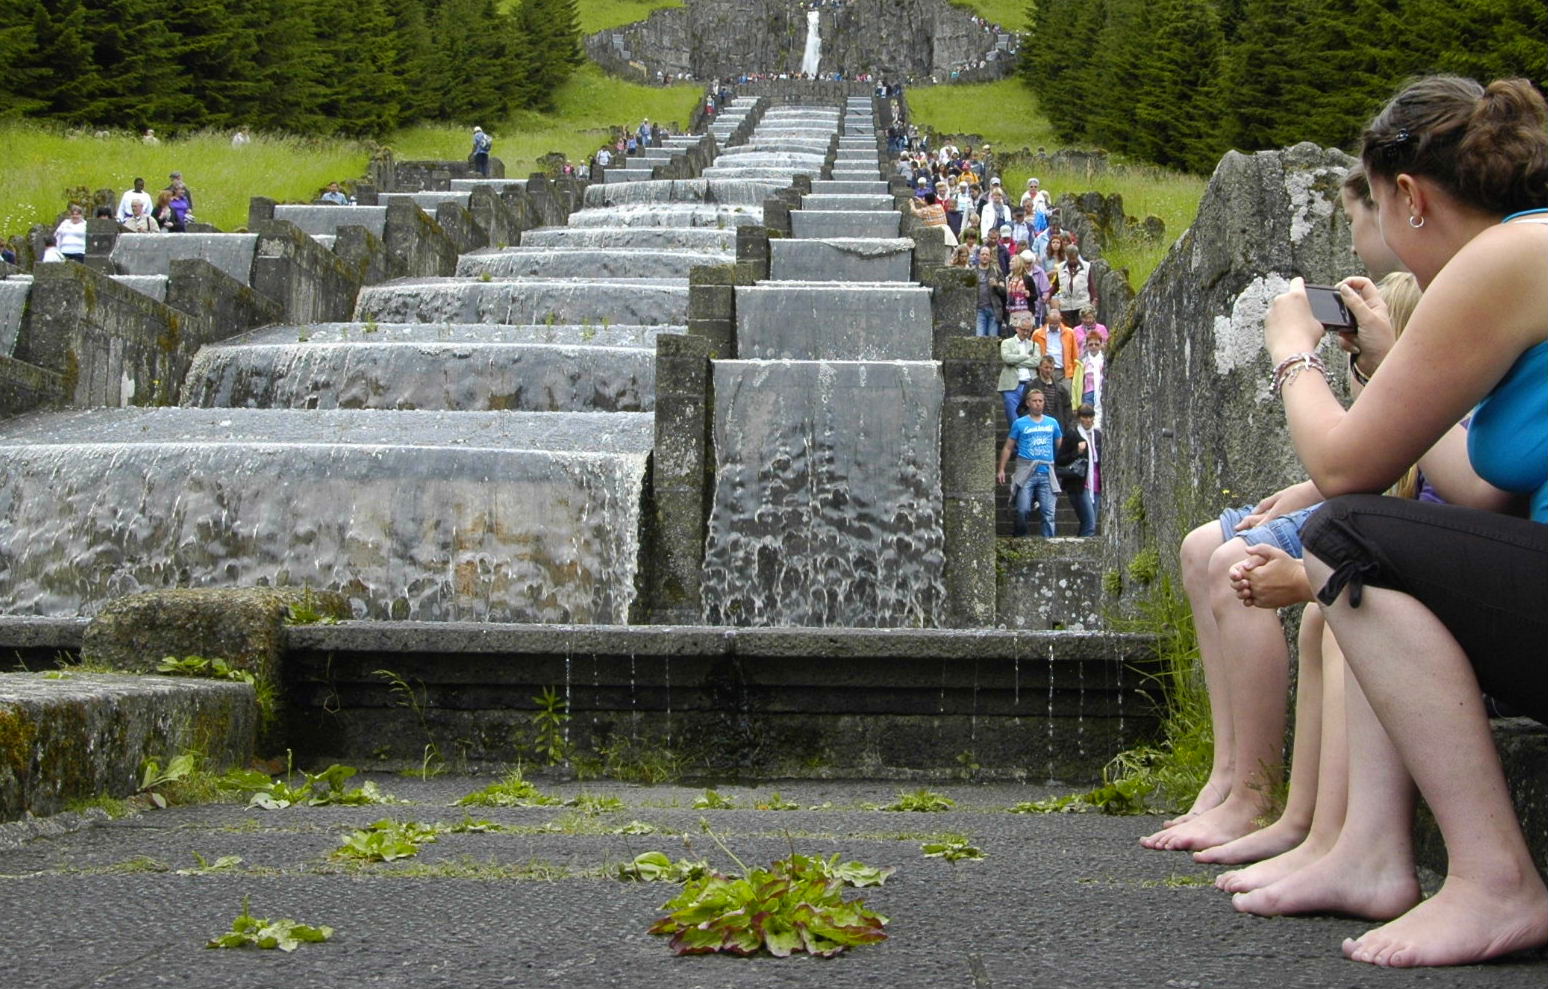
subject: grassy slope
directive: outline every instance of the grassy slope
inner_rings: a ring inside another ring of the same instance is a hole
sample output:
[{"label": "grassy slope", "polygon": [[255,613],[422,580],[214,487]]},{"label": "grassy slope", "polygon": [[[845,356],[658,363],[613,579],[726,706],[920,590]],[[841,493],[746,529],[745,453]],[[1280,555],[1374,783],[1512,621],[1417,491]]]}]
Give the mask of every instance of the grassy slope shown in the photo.
[{"label": "grassy slope", "polygon": [[[1129,165],[1088,177],[1081,173],[1047,169],[1038,175],[1042,185],[1056,199],[1064,193],[1093,191],[1122,194],[1126,213],[1141,218],[1154,213],[1165,222],[1167,235],[1159,245],[1136,242],[1107,245],[1106,258],[1114,267],[1129,267],[1131,283],[1137,290],[1163,258],[1170,244],[1194,219],[1207,180],[1201,177],[1145,165]],[[1016,78],[990,83],[911,88],[907,97],[916,122],[945,134],[978,133],[1002,152],[1018,149],[1057,148],[1061,146],[1032,94]],[[1030,174],[1014,167],[1001,177],[1008,189],[1021,190]]]},{"label": "grassy slope", "polygon": [[[577,0],[578,18],[580,29],[583,34],[591,34],[604,29],[614,27],[644,19],[654,10],[682,6],[682,0]],[[517,0],[500,0],[501,9],[508,10],[517,5]]]},{"label": "grassy slope", "polygon": [[[522,176],[531,172],[538,156],[556,150],[578,161],[591,154],[611,130],[622,125],[637,125],[642,117],[685,128],[701,91],[697,83],[664,87],[641,86],[609,77],[589,62],[578,69],[556,94],[557,112],[551,115],[519,110],[505,125],[484,125],[495,138],[494,155],[505,162],[508,175]],[[403,158],[464,158],[468,152],[468,128],[463,124],[426,124],[401,130],[387,142]]]},{"label": "grassy slope", "polygon": [[1024,30],[1028,4],[1027,0],[952,0],[953,5],[969,9],[1004,29],[1018,32]]},{"label": "grassy slope", "polygon": [[[229,231],[245,225],[249,196],[263,195],[283,201],[312,200],[330,179],[351,180],[364,175],[370,149],[358,142],[258,135],[246,149],[231,149],[227,133],[202,134],[145,148],[132,134],[118,133],[103,139],[69,135],[60,128],[0,121],[0,140],[7,149],[8,177],[0,198],[0,236],[23,232],[33,223],[53,224],[66,205],[66,190],[80,186],[126,189],[134,176],[144,176],[151,191],[162,188],[171,170],[182,170],[195,195],[197,218]],[[530,174],[537,156],[557,150],[578,160],[593,151],[611,127],[637,124],[643,115],[659,121],[686,123],[699,93],[694,84],[663,89],[613,81],[588,63],[556,93],[558,112],[547,115],[520,111],[507,123],[482,122],[496,138],[495,154],[506,162],[508,175]],[[468,126],[463,123],[407,127],[385,141],[402,158],[464,158],[468,151]]]}]

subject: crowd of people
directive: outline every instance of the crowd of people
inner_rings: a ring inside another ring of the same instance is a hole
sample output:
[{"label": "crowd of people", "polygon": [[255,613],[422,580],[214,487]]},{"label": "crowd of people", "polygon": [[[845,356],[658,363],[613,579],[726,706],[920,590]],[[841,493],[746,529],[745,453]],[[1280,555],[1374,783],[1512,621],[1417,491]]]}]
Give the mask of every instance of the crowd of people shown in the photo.
[{"label": "crowd of people", "polygon": [[[912,212],[923,224],[944,228],[948,266],[968,269],[976,275],[975,335],[1000,339],[1000,369],[997,383],[1009,433],[999,461],[1000,484],[1008,484],[1015,536],[1028,535],[1035,507],[1043,537],[1053,537],[1057,495],[1062,491],[1076,511],[1079,537],[1095,536],[1101,492],[1101,428],[1108,328],[1098,321],[1100,299],[1090,262],[1081,257],[1076,235],[1062,227],[1060,214],[1038,178],[1030,178],[1019,196],[1010,196],[993,170],[993,146],[961,148],[948,144],[932,154],[914,131],[896,123],[888,131],[889,144],[897,155],[896,170],[913,184]],[[1011,454],[1018,456],[1018,468],[1006,473]]]},{"label": "crowd of people", "polygon": [[[1408,84],[1364,129],[1361,158],[1342,189],[1355,249],[1371,276],[1345,279],[1337,289],[1354,322],[1340,333],[1354,402],[1346,409],[1336,398],[1318,347],[1326,331],[1299,279],[1272,303],[1264,323],[1273,394],[1283,401],[1293,446],[1309,478],[1192,531],[1179,551],[1212,707],[1215,764],[1190,809],[1141,841],[1149,849],[1190,851],[1199,862],[1240,866],[1216,878],[1240,911],[1267,916],[1328,912],[1384,922],[1342,946],[1346,957],[1383,966],[1462,965],[1548,944],[1548,890],[1522,835],[1494,745],[1489,714],[1508,711],[1548,723],[1548,666],[1540,659],[1548,628],[1548,349],[1548,104],[1525,79],[1490,84],[1439,75]],[[1289,660],[1275,609],[1304,602],[1288,800],[1273,822],[1263,826],[1281,763]],[[1411,826],[1417,795],[1429,805],[1445,845],[1447,872],[1439,891],[1424,899],[1416,874]]]},{"label": "crowd of people", "polygon": [[[154,196],[146,191],[144,177],[134,177],[131,188],[121,196],[117,208],[102,206],[97,209],[96,218],[115,220],[124,233],[163,233],[186,232],[187,224],[193,222],[193,195],[185,183],[181,172],[173,171],[169,177],[169,184]],[[44,241],[43,262],[64,261],[84,262],[87,250],[87,224],[84,205],[71,203],[64,218]],[[7,263],[16,263],[12,257]]]}]

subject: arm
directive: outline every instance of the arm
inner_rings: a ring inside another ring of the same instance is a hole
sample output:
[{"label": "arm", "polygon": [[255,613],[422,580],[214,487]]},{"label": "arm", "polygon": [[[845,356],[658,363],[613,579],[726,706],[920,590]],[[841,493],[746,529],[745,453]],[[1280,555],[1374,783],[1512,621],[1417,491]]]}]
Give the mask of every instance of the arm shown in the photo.
[{"label": "arm", "polygon": [[1010,458],[1015,450],[1015,441],[1013,436],[1008,436],[1001,450],[997,468],[997,482],[1002,484],[1006,482],[1006,468]]},{"label": "arm", "polygon": [[1236,527],[1236,531],[1244,531],[1286,514],[1311,506],[1325,499],[1314,483],[1307,480],[1280,490],[1262,499]]},{"label": "arm", "polygon": [[[1455,255],[1429,285],[1404,334],[1383,363],[1383,369],[1347,414],[1317,373],[1302,373],[1282,391],[1295,449],[1317,487],[1327,495],[1384,490],[1427,451],[1501,379],[1520,354],[1543,339],[1548,320],[1548,282],[1542,278],[1541,259],[1548,250],[1548,229],[1538,225],[1488,227]],[[1266,323],[1266,339],[1275,364],[1292,353],[1312,350],[1323,336],[1298,281],[1271,306]]]}]

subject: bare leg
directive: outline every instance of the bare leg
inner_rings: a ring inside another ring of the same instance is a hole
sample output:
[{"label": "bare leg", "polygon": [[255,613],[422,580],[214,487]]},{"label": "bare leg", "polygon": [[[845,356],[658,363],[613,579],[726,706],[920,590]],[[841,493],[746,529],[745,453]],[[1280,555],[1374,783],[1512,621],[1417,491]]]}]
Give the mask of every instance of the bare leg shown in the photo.
[{"label": "bare leg", "polygon": [[[1548,944],[1548,891],[1528,851],[1505,784],[1473,669],[1455,640],[1435,616],[1410,596],[1382,588],[1366,588],[1360,608],[1350,608],[1346,593],[1325,610],[1366,697],[1433,812],[1447,849],[1448,872],[1440,892],[1392,922],[1344,943],[1344,954],[1352,959],[1387,966],[1464,964]],[[1324,584],[1330,569],[1308,555],[1308,575],[1314,587]],[[1351,726],[1351,752],[1357,743]]]},{"label": "bare leg", "polygon": [[1325,624],[1317,607],[1305,609],[1298,639],[1299,654],[1295,728],[1288,798],[1284,811],[1274,823],[1224,844],[1194,852],[1194,861],[1213,864],[1236,864],[1258,862],[1294,849],[1307,837],[1318,801],[1322,738],[1327,734],[1324,727],[1325,695],[1322,643]]},{"label": "bare leg", "polygon": [[[1230,567],[1246,558],[1245,543],[1233,538],[1214,552],[1210,559],[1207,591],[1220,643],[1229,644],[1231,656],[1225,667],[1232,726],[1232,770],[1229,793],[1218,807],[1141,840],[1143,846],[1163,850],[1198,850],[1226,843],[1257,829],[1257,819],[1269,809],[1271,791],[1282,763],[1289,653],[1275,612],[1241,606],[1226,576]],[[1220,692],[1211,690],[1212,699]]]},{"label": "bare leg", "polygon": [[[1345,682],[1348,674],[1340,651],[1330,629],[1326,628],[1319,608],[1311,607],[1303,618],[1301,648],[1303,677],[1308,657],[1320,653],[1322,672],[1322,733],[1315,807],[1310,828],[1304,841],[1292,849],[1244,869],[1224,873],[1216,879],[1216,887],[1231,893],[1245,892],[1271,885],[1309,866],[1328,853],[1336,842],[1344,825],[1349,795],[1349,754],[1346,727]],[[1320,646],[1309,649],[1309,637],[1315,628],[1321,628]]]},{"label": "bare leg", "polygon": [[1329,912],[1382,920],[1397,916],[1417,902],[1420,896],[1412,855],[1413,786],[1396,751],[1346,669],[1346,706],[1350,760],[1348,809],[1344,825],[1328,852],[1269,886],[1236,895],[1232,901],[1238,910],[1264,915]]},{"label": "bare leg", "polygon": [[1220,524],[1216,521],[1199,526],[1184,538],[1179,554],[1184,589],[1191,606],[1206,684],[1210,699],[1213,740],[1212,772],[1187,812],[1164,822],[1162,828],[1169,828],[1219,805],[1228,794],[1232,765],[1232,732],[1229,697],[1226,688],[1228,663],[1209,602],[1208,586],[1210,557],[1221,545]]}]

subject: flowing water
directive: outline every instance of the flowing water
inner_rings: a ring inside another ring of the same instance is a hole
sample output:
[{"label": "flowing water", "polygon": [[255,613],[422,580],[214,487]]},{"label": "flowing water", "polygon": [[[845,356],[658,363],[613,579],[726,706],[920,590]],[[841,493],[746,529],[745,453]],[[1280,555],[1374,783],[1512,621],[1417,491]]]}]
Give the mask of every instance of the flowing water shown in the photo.
[{"label": "flowing water", "polygon": [[822,45],[820,33],[820,11],[814,9],[807,12],[807,33],[800,72],[810,77],[816,76],[819,69]]}]

